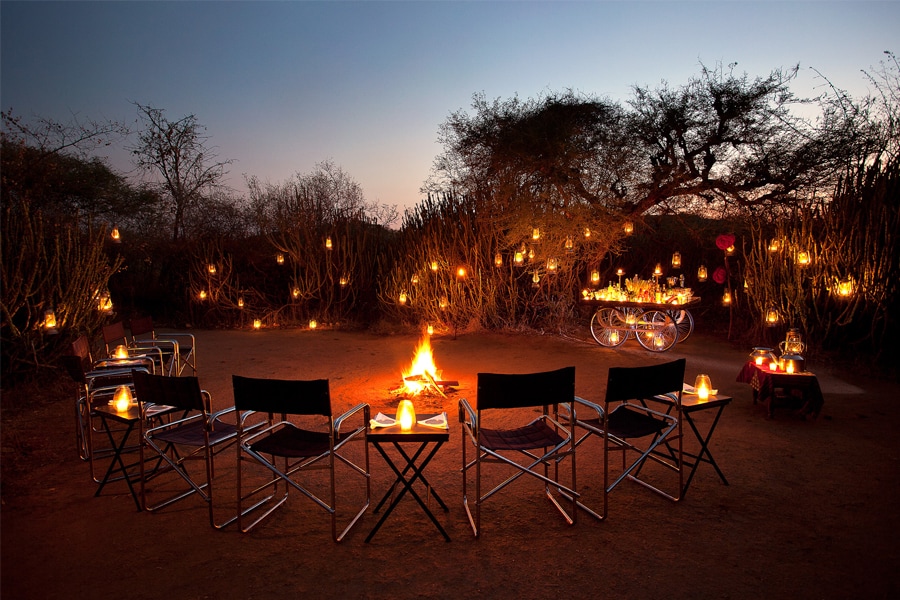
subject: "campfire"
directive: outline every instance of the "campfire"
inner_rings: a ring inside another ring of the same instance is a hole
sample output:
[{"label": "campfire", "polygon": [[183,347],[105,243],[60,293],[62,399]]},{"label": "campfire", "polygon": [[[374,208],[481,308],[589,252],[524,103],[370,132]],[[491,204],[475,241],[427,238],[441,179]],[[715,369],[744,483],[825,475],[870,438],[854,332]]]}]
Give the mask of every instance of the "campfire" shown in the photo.
[{"label": "campfire", "polygon": [[439,394],[443,398],[447,397],[446,392],[454,386],[458,386],[458,381],[442,380],[442,371],[438,370],[435,363],[429,335],[425,335],[419,342],[414,353],[412,363],[408,369],[402,372],[403,384],[393,392],[405,397]]}]

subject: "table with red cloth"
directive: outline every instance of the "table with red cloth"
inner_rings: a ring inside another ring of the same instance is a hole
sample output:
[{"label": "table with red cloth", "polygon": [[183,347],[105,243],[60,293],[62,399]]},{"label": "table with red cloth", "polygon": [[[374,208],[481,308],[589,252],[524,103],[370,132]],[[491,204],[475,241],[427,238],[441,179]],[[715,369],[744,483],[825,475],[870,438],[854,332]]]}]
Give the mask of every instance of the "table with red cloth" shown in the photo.
[{"label": "table with red cloth", "polygon": [[791,406],[798,409],[801,416],[814,419],[818,416],[825,401],[817,378],[812,372],[788,373],[780,370],[774,371],[767,365],[758,365],[753,361],[747,361],[735,381],[750,384],[753,390],[754,403],[765,404],[768,418],[774,417],[774,409],[778,406]]}]

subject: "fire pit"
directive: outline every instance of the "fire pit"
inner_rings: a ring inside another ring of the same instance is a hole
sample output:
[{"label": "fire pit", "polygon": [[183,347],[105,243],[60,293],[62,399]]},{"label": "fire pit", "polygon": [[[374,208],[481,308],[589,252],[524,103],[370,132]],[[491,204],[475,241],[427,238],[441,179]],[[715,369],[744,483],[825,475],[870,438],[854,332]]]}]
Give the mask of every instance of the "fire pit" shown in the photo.
[{"label": "fire pit", "polygon": [[460,384],[455,380],[447,380],[442,378],[442,371],[436,368],[429,335],[425,335],[419,342],[415,350],[410,367],[402,373],[402,385],[390,391],[397,400],[415,398],[419,401],[424,400],[437,400],[437,408],[441,407],[440,399],[447,399],[449,394],[455,393],[455,388]]}]

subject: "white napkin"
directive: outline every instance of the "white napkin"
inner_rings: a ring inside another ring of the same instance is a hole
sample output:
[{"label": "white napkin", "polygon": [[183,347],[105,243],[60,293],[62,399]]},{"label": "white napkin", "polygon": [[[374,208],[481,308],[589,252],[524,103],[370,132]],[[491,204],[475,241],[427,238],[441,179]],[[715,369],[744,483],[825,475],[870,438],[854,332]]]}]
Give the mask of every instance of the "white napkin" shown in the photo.
[{"label": "white napkin", "polygon": [[417,424],[421,425],[436,428],[443,429],[447,429],[449,428],[446,411],[425,420],[419,420]]},{"label": "white napkin", "polygon": [[[449,429],[448,421],[446,411],[427,419],[416,421],[420,425],[442,429]],[[390,427],[398,423],[396,419],[379,412],[374,418],[370,419],[370,427],[373,429],[384,427]]]},{"label": "white napkin", "polygon": [[389,427],[395,425],[397,420],[384,414],[380,412],[374,418],[370,419],[370,428],[375,429],[381,427]]},{"label": "white napkin", "polygon": [[[683,383],[683,394],[692,394],[696,395],[697,393],[696,389],[692,386],[687,383]],[[717,395],[717,389],[713,389],[709,391],[709,396],[713,396]]]}]

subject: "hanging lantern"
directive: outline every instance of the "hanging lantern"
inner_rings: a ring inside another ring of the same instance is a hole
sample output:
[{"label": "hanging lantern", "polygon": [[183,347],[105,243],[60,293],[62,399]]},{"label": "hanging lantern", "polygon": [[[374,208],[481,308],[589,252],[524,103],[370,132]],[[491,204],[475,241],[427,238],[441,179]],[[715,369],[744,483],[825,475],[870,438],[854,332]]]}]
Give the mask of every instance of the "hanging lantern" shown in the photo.
[{"label": "hanging lantern", "polygon": [[400,293],[399,298],[399,302],[401,305],[405,305],[407,301],[407,293],[404,291]]},{"label": "hanging lantern", "polygon": [[278,265],[283,265],[284,263],[284,256],[281,252],[276,255],[276,261]]},{"label": "hanging lantern", "polygon": [[697,278],[699,282],[705,282],[708,276],[707,269],[704,264],[699,266],[697,274]]},{"label": "hanging lantern", "polygon": [[590,238],[591,236],[591,232],[590,228],[586,227],[585,228],[583,234],[585,238]]},{"label": "hanging lantern", "polygon": [[442,296],[439,301],[439,307],[442,311],[443,310],[447,308],[449,303],[447,298],[446,296]]},{"label": "hanging lantern", "polygon": [[339,280],[339,285],[342,287],[346,287],[348,284],[349,279],[347,275],[342,275]]},{"label": "hanging lantern", "polygon": [[796,262],[800,267],[808,266],[811,262],[811,258],[809,252],[805,251],[798,251],[796,257]]},{"label": "hanging lantern", "polygon": [[728,246],[724,249],[726,256],[731,256],[734,254],[735,250],[735,246],[732,244]]},{"label": "hanging lantern", "polygon": [[600,279],[600,274],[598,270],[595,270],[591,272],[591,283],[595,285],[599,283]]},{"label": "hanging lantern", "polygon": [[428,336],[432,336],[434,333],[434,329],[433,325],[429,324],[426,329],[426,332]]},{"label": "hanging lantern", "polygon": [[536,242],[540,240],[540,232],[539,228],[533,228],[532,235],[532,240]]},{"label": "hanging lantern", "polygon": [[848,277],[838,283],[837,290],[837,294],[842,297],[848,297],[854,294],[855,288],[854,282],[852,278]]},{"label": "hanging lantern", "polygon": [[503,265],[503,259],[501,253],[497,252],[494,258],[494,262],[495,266],[500,267]]},{"label": "hanging lantern", "polygon": [[207,267],[208,273],[211,275],[215,275],[217,271],[216,265],[211,263],[207,265]]},{"label": "hanging lantern", "polygon": [[680,269],[681,265],[681,254],[678,252],[674,252],[672,258],[672,267],[676,269]]},{"label": "hanging lantern", "polygon": [[558,259],[554,257],[555,258],[549,258],[547,264],[547,268],[549,273],[554,273],[557,271],[558,265]]},{"label": "hanging lantern", "polygon": [[98,310],[105,313],[110,313],[113,309],[113,304],[110,295],[108,291],[104,291],[99,295],[98,300]]},{"label": "hanging lantern", "polygon": [[331,237],[326,237],[325,243],[325,247],[327,250],[331,250],[333,246]]},{"label": "hanging lantern", "polygon": [[299,288],[295,287],[292,290],[292,295],[294,299],[298,298],[300,294],[300,292]]},{"label": "hanging lantern", "polygon": [[237,303],[237,305],[239,309],[243,309],[244,307],[245,302],[243,297],[239,297]]},{"label": "hanging lantern", "polygon": [[200,301],[205,301],[207,297],[207,292],[204,290],[200,290],[198,294],[198,297]]},{"label": "hanging lantern", "polygon": [[437,261],[432,261],[430,265],[430,267],[433,272],[437,272],[439,267],[439,266]]},{"label": "hanging lantern", "polygon": [[530,248],[528,252],[528,257],[529,261],[533,261],[535,257],[535,252],[533,248]]},{"label": "hanging lantern", "polygon": [[779,314],[777,308],[771,307],[765,312],[765,321],[768,326],[773,326],[777,324],[779,320]]},{"label": "hanging lantern", "polygon": [[523,252],[519,251],[516,251],[514,257],[514,261],[516,265],[522,265],[524,261],[524,257]]},{"label": "hanging lantern", "polygon": [[120,237],[120,233],[117,227],[114,227],[111,232],[111,239],[112,239],[114,243],[120,243],[121,241]]},{"label": "hanging lantern", "polygon": [[781,248],[781,243],[778,239],[774,238],[770,241],[768,247],[768,251],[772,253],[780,252]]},{"label": "hanging lantern", "polygon": [[731,294],[729,291],[725,291],[723,295],[722,300],[723,305],[730,305],[732,300]]},{"label": "hanging lantern", "polygon": [[467,275],[467,271],[465,267],[461,266],[457,268],[456,275],[458,279],[464,279]]},{"label": "hanging lantern", "polygon": [[43,326],[46,332],[51,333],[56,333],[57,321],[55,311],[51,309],[45,311],[44,315]]},{"label": "hanging lantern", "polygon": [[633,233],[634,229],[634,225],[632,221],[626,221],[623,226],[624,231],[625,235],[630,235]]},{"label": "hanging lantern", "polygon": [[411,277],[411,281],[412,285],[417,285],[419,282],[419,276],[416,274],[415,274]]},{"label": "hanging lantern", "polygon": [[572,237],[573,236],[567,236],[565,242],[564,247],[567,252],[572,252],[574,249],[574,241]]},{"label": "hanging lantern", "polygon": [[536,270],[533,274],[532,281],[534,286],[538,286],[540,281],[540,276],[539,274]]}]

